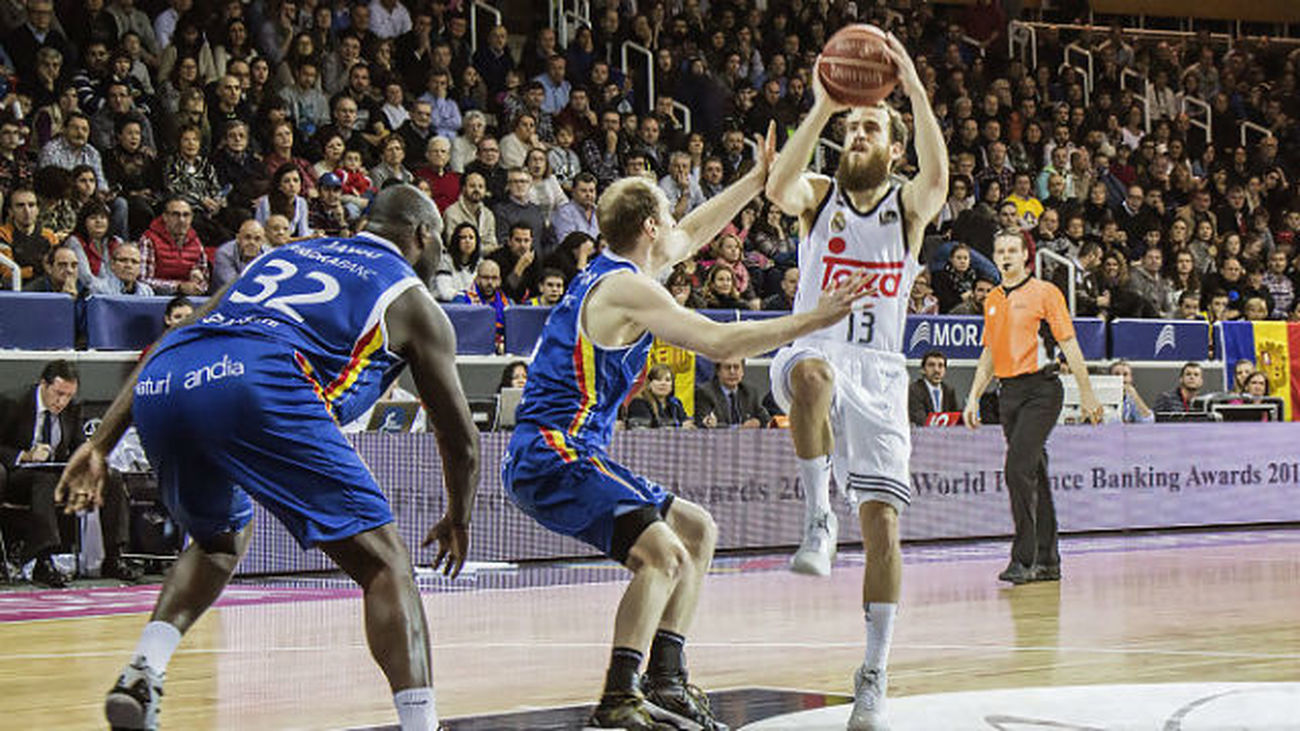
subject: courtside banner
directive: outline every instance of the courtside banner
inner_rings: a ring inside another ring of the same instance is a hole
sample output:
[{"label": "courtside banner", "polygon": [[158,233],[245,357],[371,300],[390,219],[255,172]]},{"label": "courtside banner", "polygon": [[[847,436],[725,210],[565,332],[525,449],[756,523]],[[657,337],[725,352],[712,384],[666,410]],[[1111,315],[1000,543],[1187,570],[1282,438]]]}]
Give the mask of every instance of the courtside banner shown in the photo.
[{"label": "courtside banner", "polygon": [[[950,359],[978,359],[982,350],[983,316],[942,315],[909,315],[906,320],[903,342],[905,356],[910,359],[921,359],[929,350],[940,350]],[[1099,318],[1075,318],[1073,322],[1079,345],[1086,360],[1104,359],[1107,353],[1106,340],[1106,322]]]},{"label": "courtside banner", "polygon": [[[1300,521],[1300,453],[1296,452],[1297,426],[1285,423],[1231,423],[1079,426],[1057,427],[1049,441],[1050,477],[1062,532]],[[792,548],[801,538],[804,507],[789,434],[782,430],[639,430],[616,435],[612,457],[711,511],[719,526],[721,549]],[[921,428],[912,430],[912,503],[900,519],[905,540],[1009,536],[1012,528],[1003,470],[1004,440],[999,426],[976,429]],[[362,434],[351,437],[390,499],[400,532],[420,563],[427,563],[434,554],[417,546],[443,511],[442,474],[432,434]],[[508,561],[596,555],[586,544],[547,532],[512,505],[502,491],[499,468],[509,434],[483,434],[480,485],[471,528],[471,560]],[[302,552],[277,522],[259,506],[253,544],[239,571],[247,574],[325,569],[331,566],[319,551]],[[860,541],[857,523],[841,499],[835,501],[843,541]]]}]

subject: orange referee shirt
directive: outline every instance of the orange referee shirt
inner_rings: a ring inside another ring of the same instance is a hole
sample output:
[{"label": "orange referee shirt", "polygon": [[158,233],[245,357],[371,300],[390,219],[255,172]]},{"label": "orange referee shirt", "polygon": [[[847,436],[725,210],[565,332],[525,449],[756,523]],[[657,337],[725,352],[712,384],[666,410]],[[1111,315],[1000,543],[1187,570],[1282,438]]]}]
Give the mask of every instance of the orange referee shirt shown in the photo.
[{"label": "orange referee shirt", "polygon": [[1030,276],[1022,283],[1013,287],[998,286],[989,293],[985,301],[983,343],[991,352],[994,374],[999,378],[1009,378],[1036,372],[1054,363],[1056,344],[1076,336],[1064,297],[1055,285]]}]

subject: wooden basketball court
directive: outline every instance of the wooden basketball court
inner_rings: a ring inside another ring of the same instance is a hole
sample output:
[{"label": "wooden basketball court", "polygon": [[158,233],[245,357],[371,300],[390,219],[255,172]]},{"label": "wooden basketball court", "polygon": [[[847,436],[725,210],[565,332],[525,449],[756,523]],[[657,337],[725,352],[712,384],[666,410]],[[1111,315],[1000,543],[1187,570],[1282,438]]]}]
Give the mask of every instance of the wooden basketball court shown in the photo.
[{"label": "wooden basketball court", "polygon": [[[1005,544],[984,542],[905,547],[905,588],[891,661],[891,698],[954,691],[1099,684],[1298,681],[1300,671],[1300,529],[1069,538],[1063,542],[1065,580],[1010,588],[994,578],[1005,563]],[[343,591],[337,597],[220,607],[207,614],[184,641],[169,669],[162,718],[164,729],[325,729],[388,726],[396,723],[387,688],[364,645],[359,598]],[[596,697],[603,678],[614,608],[624,585],[622,570],[610,564],[482,570],[454,584],[426,577],[439,713],[455,729],[469,717],[588,703]],[[861,553],[842,553],[832,578],[818,580],[786,573],[781,555],[722,558],[708,581],[687,650],[694,681],[706,689],[779,688],[845,693],[862,654]],[[0,650],[0,728],[102,729],[102,697],[132,649],[147,615],[123,614],[5,622]],[[96,606],[92,596],[41,594],[45,604],[64,602],[81,615],[116,609]],[[333,577],[295,580],[296,587],[347,586]],[[527,715],[500,721],[500,728],[531,728]],[[0,594],[0,610],[25,598],[17,591]]]}]

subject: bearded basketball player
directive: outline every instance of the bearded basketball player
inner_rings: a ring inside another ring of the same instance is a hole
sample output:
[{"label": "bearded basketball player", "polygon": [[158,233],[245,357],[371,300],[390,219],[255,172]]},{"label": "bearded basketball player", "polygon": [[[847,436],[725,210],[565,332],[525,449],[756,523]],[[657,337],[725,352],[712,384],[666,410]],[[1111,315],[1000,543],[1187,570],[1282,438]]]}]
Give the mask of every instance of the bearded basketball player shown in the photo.
[{"label": "bearded basketball player", "polygon": [[867,556],[862,590],[866,624],[866,659],[854,676],[855,700],[848,729],[887,729],[884,707],[887,686],[886,665],[901,583],[898,515],[910,502],[907,370],[901,353],[908,295],[922,264],[920,252],[924,229],[942,207],[948,186],[948,163],[945,142],[913,63],[900,41],[890,33],[885,51],[898,69],[899,84],[909,99],[915,122],[918,176],[905,182],[890,174],[905,152],[907,131],[900,114],[885,103],[848,110],[843,153],[834,179],[803,171],[820,133],[833,114],[848,109],[830,98],[814,72],[815,103],[776,161],[765,188],[768,198],[801,222],[800,281],[793,311],[810,310],[826,283],[860,272],[868,272],[867,286],[876,291],[844,321],[801,338],[777,354],[770,369],[774,395],[788,413],[807,507],[804,540],[790,564],[794,572],[822,576],[830,575],[838,527],[830,505],[829,489],[832,472],[858,514]]}]

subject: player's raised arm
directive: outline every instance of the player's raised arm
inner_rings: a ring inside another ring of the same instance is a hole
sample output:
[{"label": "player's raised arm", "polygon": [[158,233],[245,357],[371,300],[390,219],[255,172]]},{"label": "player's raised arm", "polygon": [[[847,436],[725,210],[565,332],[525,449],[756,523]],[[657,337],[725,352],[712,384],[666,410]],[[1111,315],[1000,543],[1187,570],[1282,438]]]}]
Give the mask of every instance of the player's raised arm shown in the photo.
[{"label": "player's raised arm", "polygon": [[821,83],[819,69],[822,60],[819,56],[811,74],[814,92],[814,101],[812,107],[796,130],[788,139],[780,155],[773,165],[766,182],[765,195],[787,215],[798,216],[815,207],[818,201],[818,192],[804,173],[808,162],[813,153],[822,130],[833,115],[849,108],[831,99]]},{"label": "player's raised arm", "polygon": [[902,192],[904,207],[912,222],[927,224],[936,216],[944,204],[947,194],[949,172],[947,151],[941,130],[911,58],[902,44],[893,33],[888,33],[884,52],[894,63],[898,71],[899,81],[911,104],[915,130],[915,148],[917,153],[919,173],[904,186]]},{"label": "player's raised arm", "polygon": [[765,182],[773,160],[776,156],[775,141],[775,123],[770,123],[765,139],[760,140],[760,154],[751,170],[708,201],[697,207],[675,225],[671,231],[664,235],[661,245],[652,254],[650,263],[651,271],[657,273],[692,256],[704,245],[710,241],[757,195],[763,191]]},{"label": "player's raised arm", "polygon": [[756,356],[774,349],[799,337],[824,328],[844,318],[858,301],[873,294],[874,290],[864,289],[867,273],[862,272],[843,280],[823,293],[816,307],[806,312],[765,320],[719,323],[678,305],[665,288],[644,275],[628,274],[615,275],[608,284],[602,287],[600,305],[617,310],[622,317],[636,323],[667,342],[699,353],[715,361]]}]

